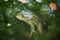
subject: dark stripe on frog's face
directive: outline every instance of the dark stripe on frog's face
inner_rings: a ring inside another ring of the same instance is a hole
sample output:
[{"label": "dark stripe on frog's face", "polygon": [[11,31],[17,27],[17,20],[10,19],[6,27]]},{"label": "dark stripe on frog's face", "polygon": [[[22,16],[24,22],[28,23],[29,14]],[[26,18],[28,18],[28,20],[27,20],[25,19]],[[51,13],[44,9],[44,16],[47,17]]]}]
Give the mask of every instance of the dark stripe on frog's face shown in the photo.
[{"label": "dark stripe on frog's face", "polygon": [[17,19],[25,21],[29,20],[28,17],[21,15],[23,14],[18,14],[16,17]]}]

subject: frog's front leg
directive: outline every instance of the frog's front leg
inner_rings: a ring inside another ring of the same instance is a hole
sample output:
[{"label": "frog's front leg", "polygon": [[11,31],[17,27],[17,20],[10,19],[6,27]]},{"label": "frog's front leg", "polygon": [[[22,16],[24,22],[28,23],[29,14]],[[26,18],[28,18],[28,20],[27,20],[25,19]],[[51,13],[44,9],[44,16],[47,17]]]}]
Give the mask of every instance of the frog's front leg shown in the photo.
[{"label": "frog's front leg", "polygon": [[29,38],[30,40],[32,36],[32,35],[35,31],[35,28],[34,24],[30,23],[31,28],[31,32]]}]

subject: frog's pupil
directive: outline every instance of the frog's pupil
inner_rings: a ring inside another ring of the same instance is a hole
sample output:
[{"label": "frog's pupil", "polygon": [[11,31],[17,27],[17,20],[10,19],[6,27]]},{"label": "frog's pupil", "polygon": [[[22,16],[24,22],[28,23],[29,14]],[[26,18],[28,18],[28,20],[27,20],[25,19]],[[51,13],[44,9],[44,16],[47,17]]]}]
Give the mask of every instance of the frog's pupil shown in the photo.
[{"label": "frog's pupil", "polygon": [[22,17],[24,17],[23,14]]}]

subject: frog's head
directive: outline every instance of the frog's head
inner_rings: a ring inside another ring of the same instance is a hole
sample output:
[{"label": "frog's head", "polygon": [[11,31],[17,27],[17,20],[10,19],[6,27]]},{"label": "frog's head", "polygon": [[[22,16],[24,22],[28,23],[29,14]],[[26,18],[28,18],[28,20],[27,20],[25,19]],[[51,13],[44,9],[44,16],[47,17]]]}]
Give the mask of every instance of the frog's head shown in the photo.
[{"label": "frog's head", "polygon": [[16,17],[17,19],[22,20],[26,20],[27,16],[26,18],[22,13],[23,12],[21,12],[17,14]]},{"label": "frog's head", "polygon": [[23,21],[31,19],[33,16],[28,12],[21,11],[21,12],[16,15],[16,18],[20,20],[24,20]]}]

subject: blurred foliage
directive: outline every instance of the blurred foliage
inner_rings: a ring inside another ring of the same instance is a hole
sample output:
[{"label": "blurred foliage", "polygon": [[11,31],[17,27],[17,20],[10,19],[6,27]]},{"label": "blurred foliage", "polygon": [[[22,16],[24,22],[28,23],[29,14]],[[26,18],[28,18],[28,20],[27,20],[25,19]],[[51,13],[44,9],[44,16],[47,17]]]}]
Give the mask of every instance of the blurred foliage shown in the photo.
[{"label": "blurred foliage", "polygon": [[[28,4],[23,4],[19,2],[17,0],[8,0],[8,1],[0,0],[0,40],[29,40],[28,36],[29,37],[29,33],[30,33],[30,25],[27,24],[27,23],[25,23],[24,21],[19,20],[14,17],[16,16],[16,13],[20,12],[22,10],[25,8],[25,9],[28,9],[33,11],[36,12],[37,15],[39,16],[39,15],[42,15],[43,18],[47,21],[48,24],[48,32],[44,33],[43,35],[40,35],[38,32],[34,33],[31,40],[60,40],[59,36],[60,37],[60,27],[59,26],[60,26],[60,14],[59,13],[60,13],[60,10],[59,5],[57,10],[53,12],[55,14],[55,17],[52,16],[49,16],[48,14],[45,14],[46,13],[48,12],[44,9],[43,10],[41,9],[41,7],[43,4],[49,4],[50,2],[55,2],[56,3],[56,0],[43,0],[43,3],[36,3],[35,0],[32,0]],[[7,26],[8,24],[12,24],[10,26]],[[44,13],[45,15],[43,15]],[[37,14],[40,13],[40,14]],[[41,14],[41,13],[43,13]],[[41,10],[40,9],[41,9]],[[42,10],[42,11],[41,11]]]}]

